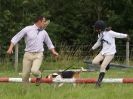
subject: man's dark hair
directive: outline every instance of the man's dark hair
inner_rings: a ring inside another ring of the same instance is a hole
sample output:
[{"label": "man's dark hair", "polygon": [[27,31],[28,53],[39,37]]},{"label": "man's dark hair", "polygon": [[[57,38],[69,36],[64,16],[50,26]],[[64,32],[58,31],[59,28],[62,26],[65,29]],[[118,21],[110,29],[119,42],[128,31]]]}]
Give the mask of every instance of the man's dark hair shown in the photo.
[{"label": "man's dark hair", "polygon": [[35,23],[39,21],[40,19],[40,21],[44,20],[42,19],[46,17],[42,16],[39,16],[37,17],[36,17],[34,21]]}]

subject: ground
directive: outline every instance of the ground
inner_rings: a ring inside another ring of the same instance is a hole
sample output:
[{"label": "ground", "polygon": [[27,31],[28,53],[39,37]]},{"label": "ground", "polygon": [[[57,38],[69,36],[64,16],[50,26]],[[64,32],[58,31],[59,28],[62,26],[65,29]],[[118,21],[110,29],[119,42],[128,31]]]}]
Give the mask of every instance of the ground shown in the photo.
[{"label": "ground", "polygon": [[[48,99],[131,99],[129,98],[133,97],[133,84],[127,84],[113,83],[107,84],[103,83],[101,87],[102,88],[97,88],[93,87],[96,85],[92,84],[80,84],[75,87],[74,88],[72,84],[66,84],[64,85],[60,88],[54,88],[53,85],[49,84],[42,84],[38,87],[33,84],[24,85],[24,87],[22,83],[1,83],[0,94],[1,99],[45,99],[43,98]],[[133,70],[131,69],[112,69],[106,74],[105,78],[116,78],[133,77],[132,74]],[[86,78],[91,78],[91,77],[95,78],[98,76],[98,72],[86,72],[81,74],[81,77]],[[19,77],[18,74],[13,72],[14,71],[10,71],[2,72],[1,70],[1,77],[5,76],[5,75],[9,77]],[[43,73],[43,77],[44,76],[50,73]]]}]

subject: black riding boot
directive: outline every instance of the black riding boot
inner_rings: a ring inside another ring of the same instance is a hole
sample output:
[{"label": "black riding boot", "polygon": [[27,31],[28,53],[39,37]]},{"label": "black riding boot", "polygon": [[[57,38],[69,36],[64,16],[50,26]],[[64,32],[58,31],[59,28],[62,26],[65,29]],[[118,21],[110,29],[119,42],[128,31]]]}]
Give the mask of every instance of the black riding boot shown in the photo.
[{"label": "black riding boot", "polygon": [[98,79],[96,83],[96,87],[100,87],[100,86],[105,74],[105,72],[100,72]]}]

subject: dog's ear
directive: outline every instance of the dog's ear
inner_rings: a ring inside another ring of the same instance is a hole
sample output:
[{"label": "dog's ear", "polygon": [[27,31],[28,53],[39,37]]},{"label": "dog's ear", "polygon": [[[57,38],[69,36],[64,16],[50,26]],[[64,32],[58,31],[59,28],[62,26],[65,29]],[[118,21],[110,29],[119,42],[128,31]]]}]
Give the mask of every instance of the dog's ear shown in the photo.
[{"label": "dog's ear", "polygon": [[56,73],[54,73],[50,76],[52,76],[52,78],[54,78],[58,76],[60,74]]},{"label": "dog's ear", "polygon": [[52,78],[54,78],[58,76],[59,75],[52,75]]},{"label": "dog's ear", "polygon": [[44,78],[48,78],[48,74],[47,76]]},{"label": "dog's ear", "polygon": [[50,74],[45,77],[49,79],[52,78],[52,75]]}]

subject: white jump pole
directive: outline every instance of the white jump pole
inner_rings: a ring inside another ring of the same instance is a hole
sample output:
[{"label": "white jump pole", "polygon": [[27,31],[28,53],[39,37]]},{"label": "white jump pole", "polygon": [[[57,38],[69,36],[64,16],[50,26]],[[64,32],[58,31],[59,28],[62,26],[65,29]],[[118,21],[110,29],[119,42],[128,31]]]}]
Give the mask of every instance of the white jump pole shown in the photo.
[{"label": "white jump pole", "polygon": [[[42,78],[41,81],[41,83],[58,83],[56,82],[62,83],[60,82],[67,83],[82,83],[80,84],[94,83],[98,80],[94,78],[87,78],[73,79],[52,79]],[[104,78],[102,82],[105,83],[133,83],[133,78],[105,78],[105,80]],[[15,78],[1,77],[0,79],[0,83],[5,82],[20,82],[21,83],[22,82],[22,78]],[[30,77],[29,82],[34,83],[35,83],[36,79],[37,78],[31,78]]]}]

